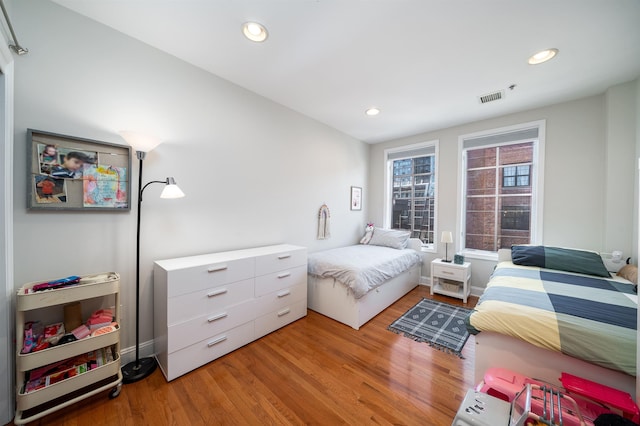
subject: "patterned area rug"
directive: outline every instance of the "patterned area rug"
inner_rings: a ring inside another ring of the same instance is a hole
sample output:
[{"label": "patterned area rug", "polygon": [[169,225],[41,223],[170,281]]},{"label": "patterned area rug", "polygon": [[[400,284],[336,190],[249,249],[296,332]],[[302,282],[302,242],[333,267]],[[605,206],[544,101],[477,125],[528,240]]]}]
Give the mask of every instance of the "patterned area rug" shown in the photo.
[{"label": "patterned area rug", "polygon": [[448,353],[452,353],[462,358],[461,351],[470,336],[465,325],[465,319],[472,310],[427,299],[422,300],[389,326],[389,330],[413,339],[419,342],[427,342],[430,346]]}]

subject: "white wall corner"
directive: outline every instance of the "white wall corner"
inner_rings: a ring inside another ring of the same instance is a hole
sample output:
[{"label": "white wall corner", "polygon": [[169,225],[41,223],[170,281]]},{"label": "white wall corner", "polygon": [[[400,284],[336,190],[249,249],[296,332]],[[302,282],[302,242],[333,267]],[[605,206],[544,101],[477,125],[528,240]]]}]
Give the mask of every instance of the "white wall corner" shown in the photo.
[{"label": "white wall corner", "polygon": [[420,278],[419,285],[431,286],[431,279],[430,277],[422,276]]},{"label": "white wall corner", "polygon": [[483,293],[485,289],[485,287],[471,286],[471,295],[474,296],[480,297]]}]

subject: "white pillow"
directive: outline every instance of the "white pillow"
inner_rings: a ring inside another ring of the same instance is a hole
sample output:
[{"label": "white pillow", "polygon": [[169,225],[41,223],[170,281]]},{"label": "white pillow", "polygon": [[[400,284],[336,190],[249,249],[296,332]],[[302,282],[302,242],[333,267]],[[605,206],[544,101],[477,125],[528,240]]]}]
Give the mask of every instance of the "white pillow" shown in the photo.
[{"label": "white pillow", "polygon": [[405,231],[376,228],[374,230],[373,235],[368,245],[374,245],[388,247],[396,249],[405,249],[407,246],[408,240],[410,236],[410,231]]}]

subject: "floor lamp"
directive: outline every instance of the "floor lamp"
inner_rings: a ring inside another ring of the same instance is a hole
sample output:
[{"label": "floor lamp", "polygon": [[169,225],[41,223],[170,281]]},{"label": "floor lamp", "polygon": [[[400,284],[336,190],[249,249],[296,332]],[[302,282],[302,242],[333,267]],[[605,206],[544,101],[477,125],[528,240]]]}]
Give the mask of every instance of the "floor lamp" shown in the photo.
[{"label": "floor lamp", "polygon": [[143,186],[143,161],[146,157],[146,153],[152,150],[161,142],[156,139],[145,135],[132,132],[121,132],[122,137],[136,150],[136,155],[139,161],[139,172],[137,212],[136,261],[136,359],[122,367],[123,383],[132,383],[145,378],[155,371],[157,364],[155,358],[151,357],[140,358],[139,349],[139,327],[140,323],[139,319],[140,295],[140,237],[141,209],[144,190],[149,186],[156,183],[161,183],[166,184],[160,196],[166,199],[181,198],[185,196],[176,183],[173,177],[168,177],[163,181],[150,181]]}]

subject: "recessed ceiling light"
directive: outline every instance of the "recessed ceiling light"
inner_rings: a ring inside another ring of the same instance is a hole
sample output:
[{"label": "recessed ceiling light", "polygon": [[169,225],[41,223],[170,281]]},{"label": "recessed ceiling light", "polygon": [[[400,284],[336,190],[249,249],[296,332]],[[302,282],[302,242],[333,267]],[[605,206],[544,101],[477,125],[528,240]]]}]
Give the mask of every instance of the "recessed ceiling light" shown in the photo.
[{"label": "recessed ceiling light", "polygon": [[558,54],[559,50],[555,48],[547,49],[538,52],[533,55],[528,59],[528,63],[532,65],[540,64],[548,61],[553,58]]},{"label": "recessed ceiling light", "polygon": [[245,22],[242,27],[244,36],[252,41],[257,42],[264,42],[268,37],[268,33],[266,29],[262,24],[255,22]]},{"label": "recessed ceiling light", "polygon": [[366,110],[365,113],[368,116],[375,116],[379,114],[380,112],[380,110],[379,109],[375,107],[371,107]]}]

